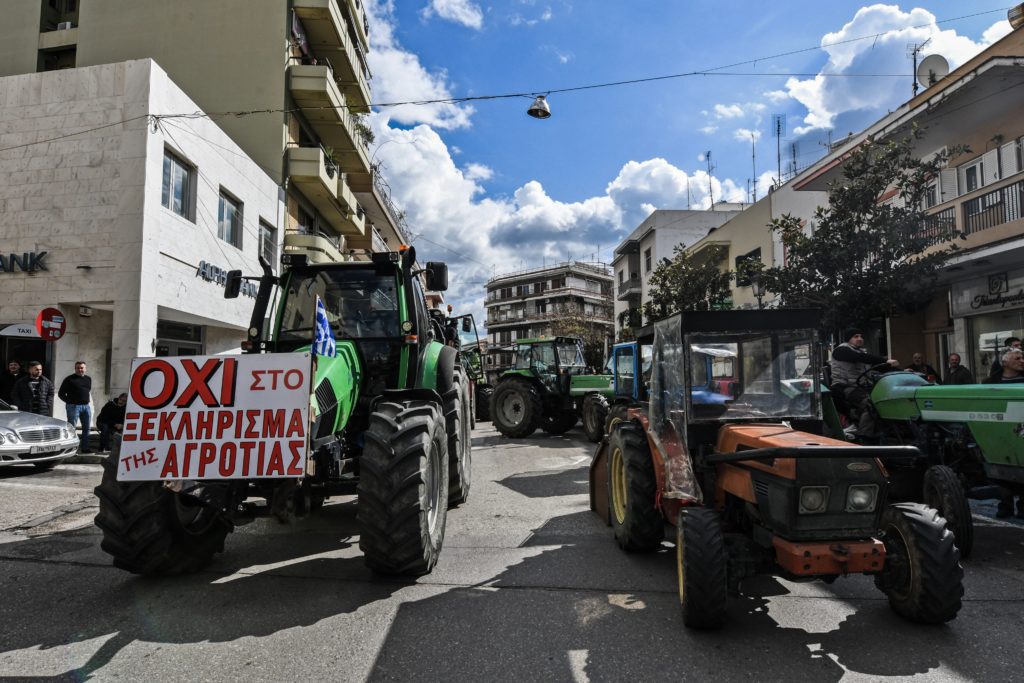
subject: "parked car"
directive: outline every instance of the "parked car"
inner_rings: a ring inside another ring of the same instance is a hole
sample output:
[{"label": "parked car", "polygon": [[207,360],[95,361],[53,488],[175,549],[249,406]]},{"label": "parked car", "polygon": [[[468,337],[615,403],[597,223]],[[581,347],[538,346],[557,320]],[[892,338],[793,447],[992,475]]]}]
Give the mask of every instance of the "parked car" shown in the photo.
[{"label": "parked car", "polygon": [[22,464],[33,464],[37,469],[46,470],[51,469],[64,459],[76,454],[79,446],[79,439],[73,425],[63,420],[27,412],[21,412],[0,399],[0,467]]}]

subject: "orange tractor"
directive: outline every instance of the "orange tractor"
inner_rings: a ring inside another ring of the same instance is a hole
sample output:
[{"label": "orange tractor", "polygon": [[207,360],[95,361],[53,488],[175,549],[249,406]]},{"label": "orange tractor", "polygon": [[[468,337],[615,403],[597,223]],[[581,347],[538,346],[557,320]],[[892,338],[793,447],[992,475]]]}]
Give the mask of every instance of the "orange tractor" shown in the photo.
[{"label": "orange tractor", "polygon": [[[790,580],[832,580],[848,574],[870,574],[897,613],[915,622],[941,623],[954,619],[961,606],[963,572],[959,552],[943,518],[932,508],[912,503],[887,504],[888,480],[880,458],[914,455],[914,447],[861,447],[822,436],[820,382],[820,374],[819,311],[781,310],[685,312],[656,323],[640,342],[654,345],[647,402],[633,402],[599,445],[590,468],[591,508],[610,525],[620,546],[626,551],[651,552],[662,546],[666,523],[675,527],[679,596],[684,624],[698,628],[718,627],[725,621],[727,596],[740,594],[742,579],[758,574],[774,574]],[[735,381],[721,400],[694,399],[708,352],[734,357]]]}]

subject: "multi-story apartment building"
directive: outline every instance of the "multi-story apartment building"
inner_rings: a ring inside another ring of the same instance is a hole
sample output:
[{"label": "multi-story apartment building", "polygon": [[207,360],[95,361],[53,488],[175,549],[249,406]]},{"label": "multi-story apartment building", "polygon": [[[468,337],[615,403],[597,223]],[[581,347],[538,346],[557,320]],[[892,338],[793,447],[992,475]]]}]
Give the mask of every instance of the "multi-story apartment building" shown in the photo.
[{"label": "multi-story apartment building", "polygon": [[511,363],[510,345],[517,339],[546,336],[557,332],[555,321],[568,315],[580,315],[610,338],[613,328],[611,299],[612,276],[606,264],[573,261],[495,276],[486,283],[486,298],[488,347],[485,366],[489,372],[508,367]]},{"label": "multi-story apartment building", "polygon": [[[233,141],[283,188],[287,219],[282,227],[285,251],[304,250],[314,259],[340,259],[354,250],[384,250],[405,242],[402,217],[392,204],[386,184],[371,166],[362,114],[370,112],[369,31],[362,0],[131,0],[18,0],[0,5],[0,76],[152,58],[203,111],[209,112]],[[164,119],[181,138],[199,134],[191,119]],[[187,167],[193,160],[180,159]]]},{"label": "multi-story apartment building", "polygon": [[614,319],[616,336],[625,328],[643,325],[641,317],[642,306],[649,300],[649,282],[651,274],[661,259],[672,258],[676,245],[687,246],[706,236],[709,231],[723,224],[743,209],[741,205],[718,203],[714,210],[655,210],[615,249],[612,267],[615,279]]},{"label": "multi-story apartment building", "polygon": [[[914,147],[923,159],[940,150],[966,144],[968,151],[952,159],[931,184],[931,191],[926,201],[929,219],[923,229],[951,229],[963,237],[954,240],[960,251],[943,269],[939,288],[927,309],[886,320],[891,355],[905,363],[914,351],[922,351],[937,365],[950,352],[958,352],[977,375],[982,376],[994,357],[996,347],[1008,336],[1024,337],[1024,117],[1024,27],[1019,27],[863,131],[849,138],[793,181],[796,191],[820,191],[840,176],[844,158],[870,136],[880,140],[909,135],[914,125],[925,131]],[[883,196],[880,201],[900,202],[897,196]]]}]

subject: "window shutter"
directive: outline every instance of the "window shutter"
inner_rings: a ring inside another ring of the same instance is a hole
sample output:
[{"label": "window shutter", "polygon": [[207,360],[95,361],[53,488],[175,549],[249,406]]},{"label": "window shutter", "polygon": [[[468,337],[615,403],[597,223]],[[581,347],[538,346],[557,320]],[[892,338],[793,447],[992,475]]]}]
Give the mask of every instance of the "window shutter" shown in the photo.
[{"label": "window shutter", "polygon": [[998,150],[994,149],[984,154],[982,158],[983,166],[983,176],[982,185],[986,186],[999,180],[999,157]]},{"label": "window shutter", "polygon": [[957,184],[958,180],[957,175],[957,169],[953,168],[949,168],[940,170],[939,185],[939,199],[940,203],[950,201],[954,199],[958,196]]},{"label": "window shutter", "polygon": [[1006,178],[1021,171],[1017,166],[1017,141],[1013,141],[1002,146],[1000,152],[1001,171],[1000,178]]}]

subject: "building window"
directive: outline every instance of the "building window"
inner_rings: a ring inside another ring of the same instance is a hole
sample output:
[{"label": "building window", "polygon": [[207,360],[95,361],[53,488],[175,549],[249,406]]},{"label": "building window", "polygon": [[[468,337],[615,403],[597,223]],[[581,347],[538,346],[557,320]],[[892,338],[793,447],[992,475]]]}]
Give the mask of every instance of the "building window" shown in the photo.
[{"label": "building window", "polygon": [[564,277],[560,278],[552,279],[551,284],[551,289],[560,289],[566,287],[566,282]]},{"label": "building window", "polygon": [[260,255],[272,266],[276,267],[277,261],[277,229],[261,219],[259,223],[260,227]]},{"label": "building window", "polygon": [[924,208],[926,209],[931,208],[938,204],[938,199],[939,195],[938,190],[938,179],[934,179],[929,182],[924,191]]},{"label": "building window", "polygon": [[975,161],[960,167],[960,176],[961,188],[960,195],[966,194],[975,190],[981,187],[983,183],[983,163],[980,158]]},{"label": "building window", "polygon": [[162,205],[180,216],[194,222],[193,204],[192,202],[195,170],[180,158],[169,151],[165,149],[163,167]]},{"label": "building window", "polygon": [[736,285],[739,287],[746,287],[752,284],[748,267],[761,263],[761,249],[758,248],[745,254],[737,256],[735,260],[736,270]]},{"label": "building window", "polygon": [[652,268],[652,248],[646,249],[644,254],[645,264],[645,272],[650,272]]},{"label": "building window", "polygon": [[625,271],[624,270],[620,270],[619,272],[618,270],[618,283],[621,285],[624,281],[624,275]]},{"label": "building window", "polygon": [[242,203],[222,191],[220,195],[218,213],[218,237],[238,248],[242,248]]}]

